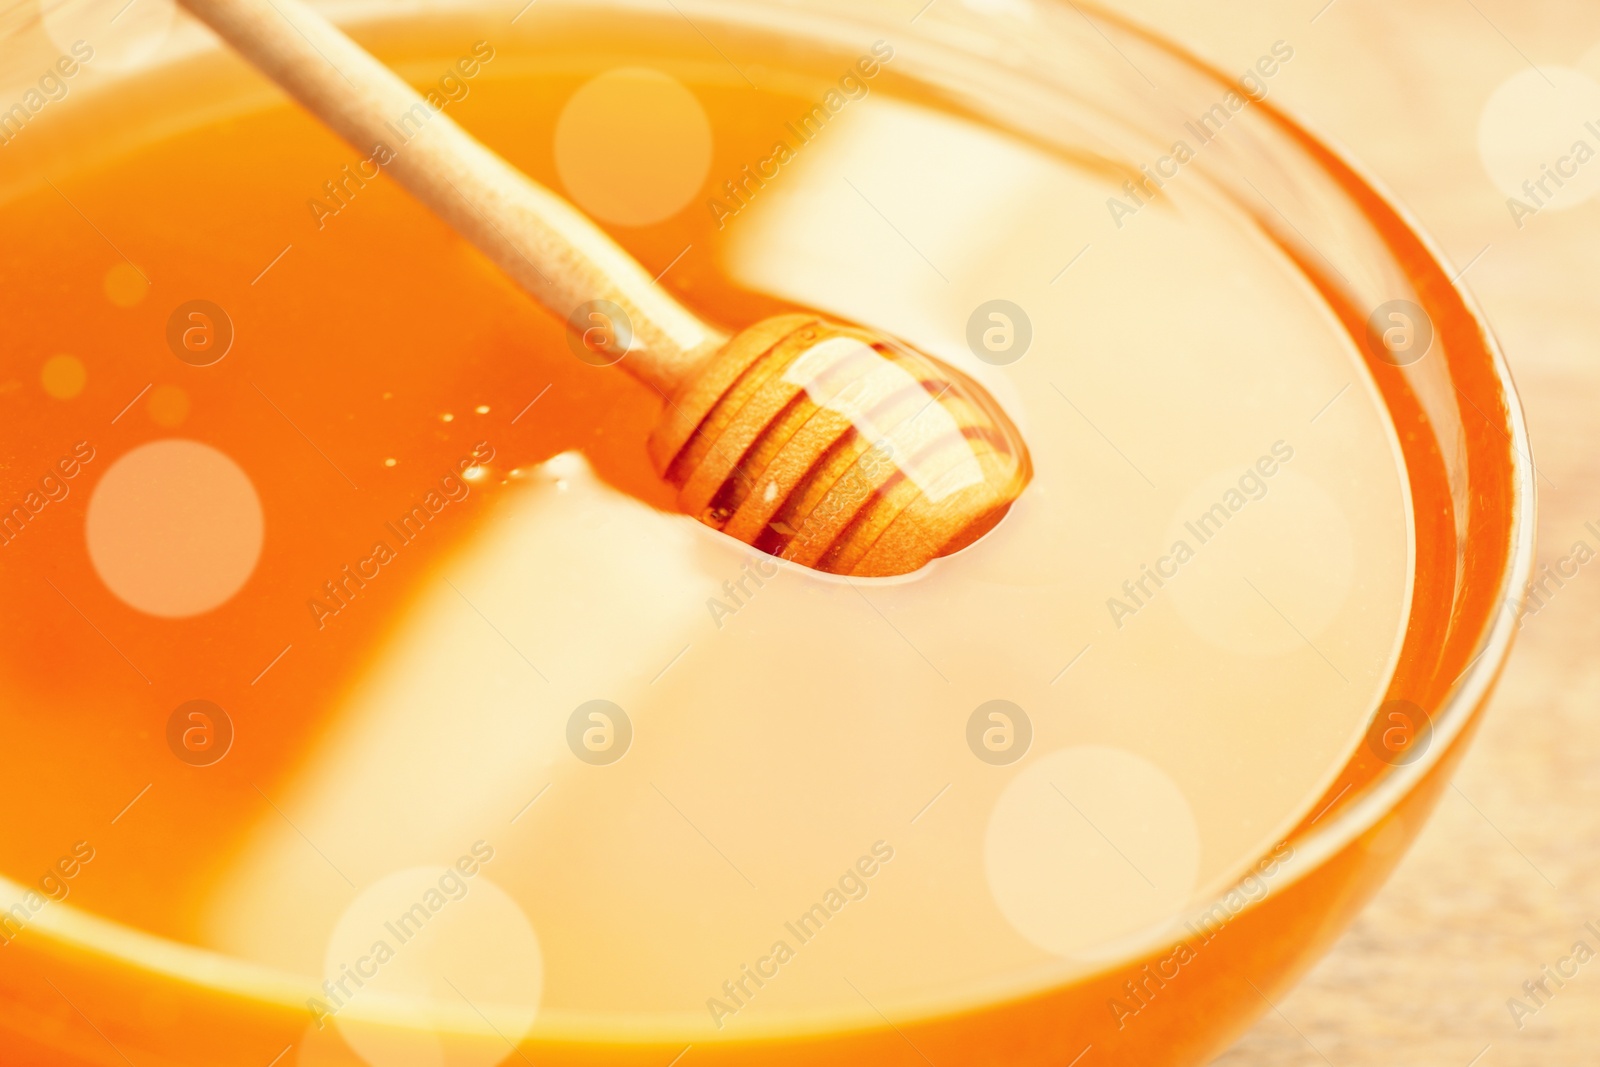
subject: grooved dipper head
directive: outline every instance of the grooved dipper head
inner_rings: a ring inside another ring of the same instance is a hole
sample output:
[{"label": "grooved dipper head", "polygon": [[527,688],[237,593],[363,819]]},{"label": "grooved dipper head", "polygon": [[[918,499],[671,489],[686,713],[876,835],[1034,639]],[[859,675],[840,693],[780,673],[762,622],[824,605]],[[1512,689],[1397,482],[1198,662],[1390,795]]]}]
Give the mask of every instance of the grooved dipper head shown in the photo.
[{"label": "grooved dipper head", "polygon": [[866,576],[903,575],[971,543],[998,523],[1031,477],[1029,456],[1018,432],[991,396],[976,382],[931,357],[867,330],[832,323],[810,314],[789,314],[768,319],[736,335],[672,395],[649,444],[656,470],[677,489],[680,509],[709,525],[770,554],[831,573]]}]

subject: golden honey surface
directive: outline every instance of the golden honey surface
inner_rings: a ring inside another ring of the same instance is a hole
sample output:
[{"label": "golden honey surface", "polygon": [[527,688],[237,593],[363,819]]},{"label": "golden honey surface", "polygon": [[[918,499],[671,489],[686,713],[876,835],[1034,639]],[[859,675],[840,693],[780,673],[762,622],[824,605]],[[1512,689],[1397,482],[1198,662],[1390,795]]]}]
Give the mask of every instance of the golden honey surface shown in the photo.
[{"label": "golden honey surface", "polygon": [[955,111],[895,73],[893,46],[863,39],[858,53],[779,51],[755,87],[680,33],[602,47],[603,35],[553,33],[546,43],[474,43],[406,69],[440,91],[446,112],[513,162],[591,212],[689,307],[733,329],[789,307],[811,308],[903,337],[988,387],[1027,440],[1034,481],[1002,523],[976,545],[900,580],[844,579],[769,558],[678,514],[646,455],[660,400],[618,372],[577,359],[562,329],[364,159],[283,103],[217,90],[216,107],[6,199],[0,450],[0,712],[10,744],[0,865],[23,912],[6,936],[69,907],[326,984],[307,1012],[337,1021],[350,1004],[454,995],[500,1006],[511,1029],[564,1018],[695,1033],[778,1030],[860,1012],[949,1001],[1104,966],[1270,856],[1351,755],[1390,677],[1411,598],[1410,507],[1396,441],[1359,354],[1293,264],[1198,179],[1113,226],[1105,211],[1121,180]]}]

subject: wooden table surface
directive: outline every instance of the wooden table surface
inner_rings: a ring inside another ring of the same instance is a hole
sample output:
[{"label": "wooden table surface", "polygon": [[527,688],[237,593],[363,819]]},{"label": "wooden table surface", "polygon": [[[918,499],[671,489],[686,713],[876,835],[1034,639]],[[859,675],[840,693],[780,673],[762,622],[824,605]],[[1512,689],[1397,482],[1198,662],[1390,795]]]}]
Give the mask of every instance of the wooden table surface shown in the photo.
[{"label": "wooden table surface", "polygon": [[[1528,617],[1483,729],[1436,814],[1392,879],[1334,949],[1290,995],[1217,1063],[1229,1067],[1468,1067],[1563,1067],[1600,1064],[1600,938],[1583,926],[1600,918],[1600,566],[1584,564],[1536,615]],[[1352,151],[1411,208],[1465,275],[1505,348],[1528,415],[1540,473],[1539,560],[1555,565],[1581,540],[1600,554],[1600,487],[1600,196],[1586,201],[1578,184],[1519,226],[1485,162],[1480,140],[1493,152],[1508,135],[1492,114],[1480,139],[1486,108],[1504,84],[1546,76],[1568,101],[1584,95],[1578,70],[1600,80],[1600,4],[1585,0],[1333,0],[1224,0],[1120,0],[1118,5],[1222,64],[1241,70],[1279,38],[1297,51],[1273,86],[1277,99]],[[1580,939],[1598,954],[1538,1006],[1522,987],[1571,956]],[[1546,117],[1536,109],[1511,126],[1537,127]],[[1512,997],[1538,1012],[1514,1017]]]}]

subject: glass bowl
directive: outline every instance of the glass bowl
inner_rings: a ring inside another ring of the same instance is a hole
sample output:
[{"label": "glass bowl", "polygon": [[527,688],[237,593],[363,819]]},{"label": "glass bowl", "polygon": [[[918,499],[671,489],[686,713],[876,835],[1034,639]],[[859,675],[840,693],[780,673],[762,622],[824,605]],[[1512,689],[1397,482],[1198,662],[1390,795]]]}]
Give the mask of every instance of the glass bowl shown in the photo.
[{"label": "glass bowl", "polygon": [[[1399,662],[1370,735],[1320,801],[1254,874],[1187,917],[1192,939],[1153,935],[1101,967],[1049,966],[979,980],[923,998],[871,1003],[729,1036],[663,1020],[619,1021],[545,1012],[521,1041],[504,1040],[491,1019],[460,1008],[436,1015],[471,1041],[504,1041],[499,1058],[570,1065],[941,1063],[1192,1065],[1205,1062],[1230,1044],[1319,958],[1388,875],[1422,826],[1469,742],[1514,636],[1513,602],[1532,569],[1534,482],[1526,430],[1506,365],[1480,313],[1434,245],[1369,174],[1276,105],[1265,63],[1242,78],[1217,69],[1122,15],[1068,0],[900,3],[679,0],[664,17],[682,19],[736,68],[758,69],[778,48],[810,49],[850,57],[858,40],[893,40],[896,77],[964,112],[1064,156],[1095,159],[1141,180],[1135,161],[1148,160],[1170,180],[1172,135],[1238,93],[1251,98],[1229,109],[1227,132],[1182,166],[1184,181],[1229,201],[1296,265],[1361,351],[1397,429],[1414,506],[1415,588]],[[352,1053],[297,1051],[315,1030],[306,1009],[317,982],[134,929],[68,905],[44,913],[31,936],[6,946],[0,1027],[19,1062],[176,1064],[357,1063]],[[0,197],[9,198],[70,167],[87,166],[206,117],[246,113],[274,102],[261,83],[194,26],[182,22],[150,53],[84,91],[93,98],[34,137],[8,146]],[[355,37],[403,72],[423,72],[449,61],[418,45],[434,30],[507,34],[524,5],[440,2],[326,4]],[[664,15],[650,4],[610,3],[620,40]],[[379,1007],[369,1021],[404,1034],[429,1027]],[[25,56],[38,27],[12,26],[7,52]],[[512,32],[502,47],[508,54],[541,45]],[[588,7],[541,0],[540,15]]]}]

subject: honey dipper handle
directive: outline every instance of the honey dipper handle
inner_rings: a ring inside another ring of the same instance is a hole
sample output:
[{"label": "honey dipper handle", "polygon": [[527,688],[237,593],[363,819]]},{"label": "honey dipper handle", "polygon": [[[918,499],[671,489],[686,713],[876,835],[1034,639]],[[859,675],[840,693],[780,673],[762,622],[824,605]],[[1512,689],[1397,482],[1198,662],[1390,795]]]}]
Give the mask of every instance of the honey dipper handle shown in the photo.
[{"label": "honey dipper handle", "polygon": [[410,192],[465,237],[556,316],[571,323],[577,309],[594,300],[620,306],[627,319],[620,324],[602,307],[597,319],[584,312],[577,319],[587,344],[621,360],[621,367],[669,396],[694,367],[727,340],[680,305],[634,260],[572,205],[517,170],[428,104],[415,90],[301,0],[178,0],[186,8],[361,153],[393,156],[382,166]]}]

